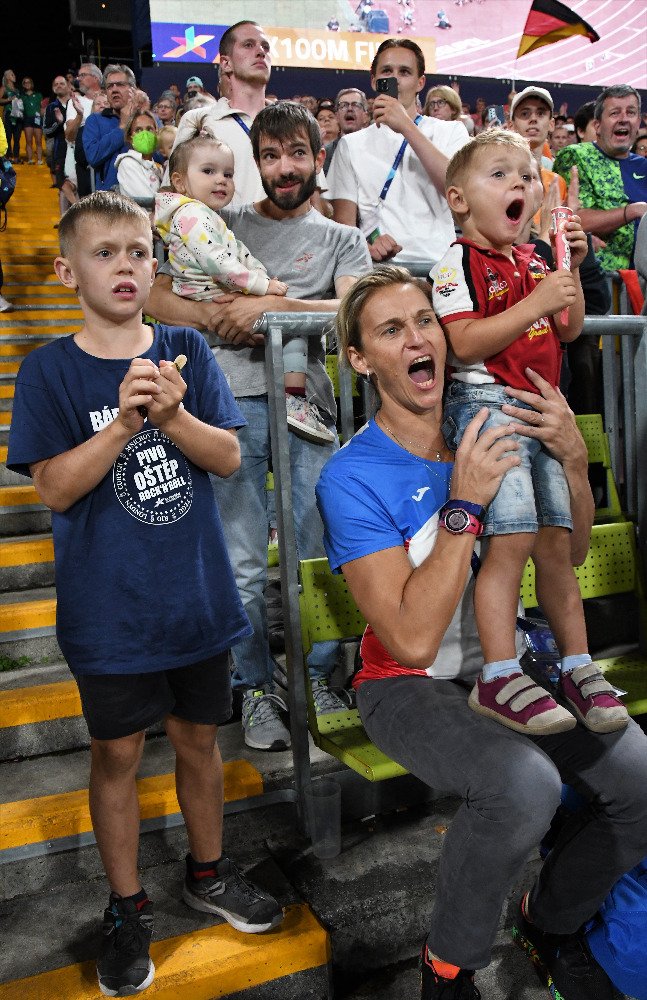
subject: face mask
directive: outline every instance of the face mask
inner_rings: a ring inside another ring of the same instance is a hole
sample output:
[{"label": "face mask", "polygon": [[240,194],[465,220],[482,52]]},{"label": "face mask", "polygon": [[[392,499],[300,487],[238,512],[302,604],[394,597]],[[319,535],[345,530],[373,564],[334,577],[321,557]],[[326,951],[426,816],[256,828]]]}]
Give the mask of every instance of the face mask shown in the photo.
[{"label": "face mask", "polygon": [[132,145],[134,149],[143,155],[149,155],[155,151],[157,144],[157,138],[156,134],[149,130],[145,130],[137,133],[132,136]]}]

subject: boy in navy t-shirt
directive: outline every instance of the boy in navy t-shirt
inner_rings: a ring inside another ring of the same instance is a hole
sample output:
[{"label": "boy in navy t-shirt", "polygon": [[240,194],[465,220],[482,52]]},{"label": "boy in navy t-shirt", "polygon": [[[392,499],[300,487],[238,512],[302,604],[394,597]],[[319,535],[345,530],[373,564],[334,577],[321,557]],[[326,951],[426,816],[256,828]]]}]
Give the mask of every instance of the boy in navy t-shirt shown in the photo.
[{"label": "boy in navy t-shirt", "polygon": [[243,880],[232,862],[221,855],[223,800],[222,764],[215,731],[232,713],[227,650],[251,631],[232,574],[208,473],[228,478],[241,464],[236,429],[246,423],[204,339],[192,329],[144,325],[141,315],[155,272],[148,215],[134,203],[112,192],[97,192],[71,207],[59,224],[61,251],[54,268],[62,284],[77,291],[85,319],[81,331],[34,351],[25,360],[18,375],[7,466],[32,478],[41,498],[52,510],[57,596],[57,639],[76,679],[91,738],[90,802],[94,831],[111,890],[97,967],[101,992],[110,996],[143,991],[155,977],[149,951],[153,910],[137,874],[139,811],[135,782],[147,727],[163,718],[176,754],[176,787],[190,846],[182,898],[192,908],[221,915],[241,932],[261,932],[281,922],[282,910],[272,897]]}]

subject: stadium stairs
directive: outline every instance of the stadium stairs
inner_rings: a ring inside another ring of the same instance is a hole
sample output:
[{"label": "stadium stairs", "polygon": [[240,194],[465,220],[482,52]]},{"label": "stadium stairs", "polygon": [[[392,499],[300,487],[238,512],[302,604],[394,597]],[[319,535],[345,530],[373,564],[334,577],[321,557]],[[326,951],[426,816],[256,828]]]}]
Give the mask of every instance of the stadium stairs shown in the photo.
[{"label": "stadium stairs", "polygon": [[[50,515],[28,479],[9,472],[5,466],[16,375],[23,357],[34,348],[79,329],[82,318],[76,297],[58,282],[51,264],[57,252],[58,197],[45,167],[17,166],[18,179],[1,248],[5,280],[3,293],[15,308],[0,315],[0,490],[0,768],[0,863],[5,931],[0,968],[0,998],[87,1000],[99,996],[94,966],[100,921],[107,894],[90,822],[87,791],[88,739],[75,686],[56,642],[54,569]],[[172,754],[159,731],[148,734],[138,787],[144,832],[140,859],[144,883],[157,905],[153,959],[158,971],[150,996],[192,1000],[228,997],[328,998],[330,974],[330,941],[328,933],[272,860],[266,848],[267,820],[259,821],[264,809],[227,817],[228,846],[242,866],[276,894],[287,910],[283,926],[265,935],[241,935],[227,925],[190,910],[179,900],[186,847],[174,790]],[[234,810],[247,799],[262,797],[266,781],[251,761],[226,754],[225,775],[227,808]],[[289,784],[288,754],[272,780]],[[274,807],[293,826],[293,806]]]}]

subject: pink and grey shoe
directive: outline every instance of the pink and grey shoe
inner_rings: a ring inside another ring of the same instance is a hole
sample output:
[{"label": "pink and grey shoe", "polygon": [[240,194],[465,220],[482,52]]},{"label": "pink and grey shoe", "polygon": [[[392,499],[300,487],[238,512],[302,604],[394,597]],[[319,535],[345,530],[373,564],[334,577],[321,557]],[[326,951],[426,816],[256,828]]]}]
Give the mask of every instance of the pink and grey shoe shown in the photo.
[{"label": "pink and grey shoe", "polygon": [[628,711],[614,693],[613,689],[595,663],[589,663],[561,676],[561,690],[576,716],[586,728],[597,733],[611,733],[626,727],[629,720]]},{"label": "pink and grey shoe", "polygon": [[571,713],[561,706],[541,687],[520,671],[485,682],[480,676],[469,696],[468,705],[477,713],[494,719],[507,727],[523,734],[539,736],[564,732],[575,727],[576,720]]}]

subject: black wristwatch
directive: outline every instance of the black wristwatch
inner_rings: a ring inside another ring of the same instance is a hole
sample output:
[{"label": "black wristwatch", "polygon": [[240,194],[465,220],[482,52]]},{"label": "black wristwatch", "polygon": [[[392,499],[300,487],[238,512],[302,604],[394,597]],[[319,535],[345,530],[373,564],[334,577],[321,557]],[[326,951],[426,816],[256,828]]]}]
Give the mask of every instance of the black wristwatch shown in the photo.
[{"label": "black wristwatch", "polygon": [[450,500],[442,506],[439,512],[439,522],[449,532],[456,535],[470,532],[478,537],[483,533],[483,520],[485,516],[485,507],[463,500]]}]

